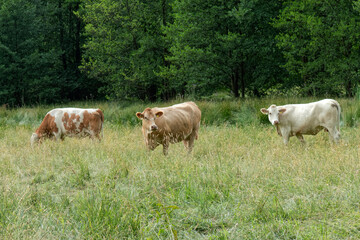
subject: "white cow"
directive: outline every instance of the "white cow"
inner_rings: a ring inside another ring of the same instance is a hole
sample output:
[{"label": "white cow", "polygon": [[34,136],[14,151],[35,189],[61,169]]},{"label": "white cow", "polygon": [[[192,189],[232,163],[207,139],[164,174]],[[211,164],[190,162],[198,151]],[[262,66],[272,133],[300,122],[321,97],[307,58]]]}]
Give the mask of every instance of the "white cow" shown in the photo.
[{"label": "white cow", "polygon": [[268,115],[269,121],[275,126],[279,135],[283,137],[284,143],[287,144],[290,136],[296,136],[302,143],[304,140],[303,135],[315,135],[323,129],[329,132],[329,138],[334,140],[337,144],[340,138],[340,115],[341,109],[339,103],[332,99],[325,99],[323,100],[306,104],[290,104],[282,106],[271,105],[268,109],[262,108],[260,111],[264,114]]}]

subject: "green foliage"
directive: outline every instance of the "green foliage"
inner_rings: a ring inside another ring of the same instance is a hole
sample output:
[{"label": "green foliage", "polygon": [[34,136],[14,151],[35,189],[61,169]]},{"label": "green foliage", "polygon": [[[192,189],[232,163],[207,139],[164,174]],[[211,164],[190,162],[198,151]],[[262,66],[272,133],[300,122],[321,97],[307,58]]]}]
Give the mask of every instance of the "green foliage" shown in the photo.
[{"label": "green foliage", "polygon": [[86,32],[89,37],[85,46],[86,54],[82,68],[91,77],[102,80],[105,84],[101,91],[107,94],[108,98],[153,100],[173,98],[177,95],[207,96],[219,90],[231,91],[234,97],[238,97],[240,88],[243,98],[246,94],[259,96],[263,95],[275,82],[279,82],[284,73],[280,68],[282,57],[277,50],[274,37],[276,32],[269,23],[271,18],[276,16],[281,6],[278,1],[253,1],[243,4],[233,1],[221,2],[210,2],[206,0],[188,1],[135,2],[104,0],[99,2],[89,1],[84,1],[83,9],[79,12],[86,24]]},{"label": "green foliage", "polygon": [[360,7],[359,1],[322,2],[311,0],[300,1],[258,0],[243,1],[177,0],[147,1],[143,0],[99,0],[51,0],[47,1],[33,0],[2,0],[0,6],[0,104],[7,104],[12,107],[42,103],[46,104],[88,99],[142,101],[174,100],[180,98],[211,99],[220,92],[231,98],[274,96],[319,96],[352,97],[356,95],[359,77]]},{"label": "green foliage", "polygon": [[21,106],[26,104],[59,102],[65,100],[84,99],[91,96],[96,97],[99,84],[94,79],[89,83],[86,76],[80,76],[79,68],[81,57],[81,46],[84,41],[82,34],[80,19],[75,16],[73,12],[80,5],[78,1],[45,1],[32,0],[28,1],[20,0],[9,0],[0,2],[0,55],[0,83],[1,87],[0,94],[0,105],[5,103],[11,106]]},{"label": "green foliage", "polygon": [[210,1],[206,0],[186,1],[174,1],[173,7],[174,15],[174,23],[169,25],[165,32],[171,43],[170,54],[167,58],[173,66],[163,69],[163,74],[183,86],[188,94],[196,93],[201,96],[210,95],[219,90],[230,90],[233,96],[238,97],[240,93],[244,98],[246,94],[259,96],[265,94],[266,90],[276,82],[284,75],[279,67],[283,57],[277,53],[274,37],[276,32],[269,24],[270,19],[277,15],[281,4],[277,1],[249,1],[240,4],[236,1]]},{"label": "green foliage", "polygon": [[348,96],[354,96],[358,80],[359,62],[359,32],[360,28],[359,21],[360,20],[359,13],[353,6],[353,1],[327,2],[322,2],[310,0],[302,1],[291,1],[284,2],[284,7],[278,17],[274,22],[274,26],[281,31],[277,36],[278,44],[282,49],[287,62],[284,66],[294,77],[293,85],[302,87],[303,94],[308,95],[327,95],[329,96],[346,94]]},{"label": "green foliage", "polygon": [[107,0],[97,1],[85,0],[83,8],[80,13],[86,24],[85,31],[89,37],[85,46],[86,52],[82,69],[94,78],[99,79],[105,83],[105,87],[100,90],[107,94],[107,98],[154,100],[162,96],[168,89],[161,89],[161,86],[166,87],[163,83],[161,78],[155,74],[161,66],[165,66],[164,57],[165,45],[161,30],[161,26],[165,24],[168,17],[168,1],[154,2],[147,3],[140,0],[136,1],[117,1]]},{"label": "green foliage", "polygon": [[[196,101],[196,103],[202,111],[202,124],[219,126],[224,125],[232,125],[243,126],[263,124],[269,125],[268,117],[260,112],[260,108],[268,108],[271,104],[282,105],[290,103],[306,103],[318,100],[314,98],[266,98],[260,99],[255,98],[243,100],[228,100]],[[74,106],[88,108],[99,108],[104,112],[105,124],[109,124],[117,126],[138,126],[142,123],[136,116],[136,112],[141,112],[148,107],[165,107],[187,100],[151,103],[113,102],[96,102],[92,101],[82,102],[74,102],[69,105]],[[56,107],[62,107],[62,105],[44,105],[32,108],[4,109],[0,109],[0,129],[4,129],[9,126],[14,127],[20,125],[26,128],[35,130],[40,124],[47,112]],[[342,109],[341,120],[341,125],[348,127],[357,127],[360,122],[360,101],[357,99],[338,99]],[[0,139],[2,134],[0,130]]]}]

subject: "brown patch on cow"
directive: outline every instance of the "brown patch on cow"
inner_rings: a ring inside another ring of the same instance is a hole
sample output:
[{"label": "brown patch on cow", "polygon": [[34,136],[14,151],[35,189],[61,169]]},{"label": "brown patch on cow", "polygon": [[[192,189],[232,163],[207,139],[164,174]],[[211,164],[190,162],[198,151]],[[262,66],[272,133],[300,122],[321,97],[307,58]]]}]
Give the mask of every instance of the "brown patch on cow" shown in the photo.
[{"label": "brown patch on cow", "polygon": [[338,112],[339,110],[339,108],[337,104],[333,103],[332,102],[331,106],[336,108],[337,110]]},{"label": "brown patch on cow", "polygon": [[92,128],[89,128],[89,127],[91,120],[91,115],[88,111],[84,111],[83,114],[83,118],[82,127],[81,125],[82,129],[84,127],[88,128],[92,130]]},{"label": "brown patch on cow", "polygon": [[81,123],[79,128],[82,129],[79,131],[82,131],[83,128],[86,128],[94,132],[96,137],[100,139],[100,137],[99,133],[101,132],[103,120],[104,117],[100,109],[100,110],[92,113],[87,112],[89,111],[84,111],[83,114],[83,122]]},{"label": "brown patch on cow", "polygon": [[103,112],[99,109],[96,110],[96,111],[100,116],[102,124],[104,121],[104,116]]},{"label": "brown patch on cow", "polygon": [[53,133],[57,133],[59,130],[55,122],[55,117],[50,115],[51,114],[47,114],[38,128],[35,133],[37,134],[39,138],[43,138],[46,137],[51,138],[53,135]]},{"label": "brown patch on cow", "polygon": [[100,122],[96,121],[99,123],[93,128],[97,128],[93,131],[95,131],[95,136],[100,140],[102,136],[100,136],[100,133],[102,130],[104,120],[104,116],[103,112],[99,109],[97,109],[95,115],[96,117],[96,115],[100,117]]},{"label": "brown patch on cow", "polygon": [[75,134],[80,133],[82,130],[82,128],[78,127],[80,120],[80,115],[73,113],[69,116],[69,115],[66,111],[61,119],[64,125],[65,130],[70,133]]}]

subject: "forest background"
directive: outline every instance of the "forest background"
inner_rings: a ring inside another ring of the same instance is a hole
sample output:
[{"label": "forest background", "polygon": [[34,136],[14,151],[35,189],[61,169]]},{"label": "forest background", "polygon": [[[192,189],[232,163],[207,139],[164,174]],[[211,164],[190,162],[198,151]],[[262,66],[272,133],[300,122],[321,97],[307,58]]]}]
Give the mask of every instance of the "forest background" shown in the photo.
[{"label": "forest background", "polygon": [[185,97],[204,99],[215,97],[260,97],[270,95],[353,97],[358,93],[360,58],[360,1],[326,1],[304,0],[299,1],[259,0],[238,1],[232,0],[52,0],[1,0],[0,6],[0,104],[15,106],[55,103],[84,99],[104,100],[157,101]]}]

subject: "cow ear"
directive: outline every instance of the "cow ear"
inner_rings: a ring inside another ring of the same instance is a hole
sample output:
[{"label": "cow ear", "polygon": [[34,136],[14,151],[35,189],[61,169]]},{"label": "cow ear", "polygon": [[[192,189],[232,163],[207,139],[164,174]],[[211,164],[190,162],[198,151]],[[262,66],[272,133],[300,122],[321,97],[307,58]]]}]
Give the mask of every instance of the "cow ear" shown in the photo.
[{"label": "cow ear", "polygon": [[161,117],[163,114],[163,112],[161,111],[158,112],[154,115],[157,117]]},{"label": "cow ear", "polygon": [[269,111],[267,109],[263,108],[260,109],[260,110],[263,114],[267,115]]},{"label": "cow ear", "polygon": [[136,115],[139,119],[143,119],[144,115],[142,113],[138,112],[137,111]]},{"label": "cow ear", "polygon": [[287,110],[284,108],[283,108],[279,109],[280,114],[281,113],[283,113]]}]

